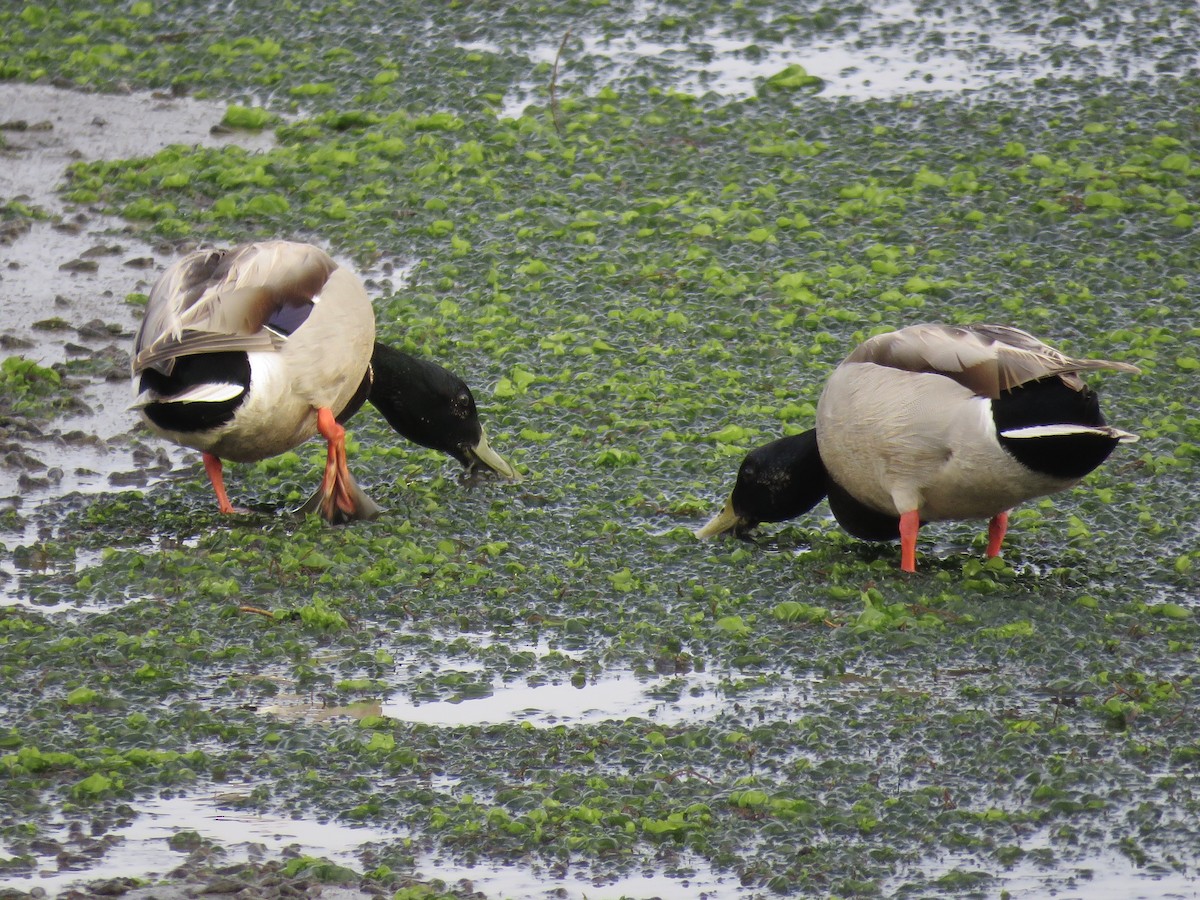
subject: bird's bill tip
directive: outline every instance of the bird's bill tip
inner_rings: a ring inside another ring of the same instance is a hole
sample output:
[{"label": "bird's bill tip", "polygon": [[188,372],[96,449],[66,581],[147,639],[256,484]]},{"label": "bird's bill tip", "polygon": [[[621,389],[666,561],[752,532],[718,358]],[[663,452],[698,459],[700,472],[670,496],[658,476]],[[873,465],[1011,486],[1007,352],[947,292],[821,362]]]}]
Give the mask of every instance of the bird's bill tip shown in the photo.
[{"label": "bird's bill tip", "polygon": [[700,539],[704,539],[731,531],[741,524],[742,520],[733,509],[732,497],[725,504],[721,511],[700,528],[694,531],[695,536]]},{"label": "bird's bill tip", "polygon": [[467,454],[471,458],[497,474],[515,482],[522,482],[522,476],[511,463],[492,448],[487,439],[486,432],[481,430],[480,438],[474,446],[467,448]]}]

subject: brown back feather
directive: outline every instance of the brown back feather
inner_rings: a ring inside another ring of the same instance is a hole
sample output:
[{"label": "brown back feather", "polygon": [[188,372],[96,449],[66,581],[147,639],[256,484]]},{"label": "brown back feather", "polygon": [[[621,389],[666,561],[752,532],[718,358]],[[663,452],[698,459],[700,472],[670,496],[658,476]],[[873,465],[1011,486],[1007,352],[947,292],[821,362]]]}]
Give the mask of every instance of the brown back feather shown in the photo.
[{"label": "brown back feather", "polygon": [[169,375],[178,356],[234,350],[251,351],[278,348],[287,338],[264,327],[285,306],[313,303],[337,265],[328,255],[315,246],[279,241],[240,245],[228,250],[198,251],[185,257],[166,270],[151,291],[145,318],[135,341],[134,375],[152,366]]},{"label": "brown back feather", "polygon": [[1137,373],[1138,369],[1130,364],[1105,360],[1072,358],[1049,346],[1026,332],[1008,326],[987,324],[960,326],[937,324],[922,324],[875,336],[861,344],[846,358],[845,363],[867,362],[908,371],[941,374],[974,391],[977,395],[994,399],[1017,386],[1051,376],[1058,376],[1071,388],[1081,391],[1085,385],[1076,373],[1087,370],[1108,369]]}]

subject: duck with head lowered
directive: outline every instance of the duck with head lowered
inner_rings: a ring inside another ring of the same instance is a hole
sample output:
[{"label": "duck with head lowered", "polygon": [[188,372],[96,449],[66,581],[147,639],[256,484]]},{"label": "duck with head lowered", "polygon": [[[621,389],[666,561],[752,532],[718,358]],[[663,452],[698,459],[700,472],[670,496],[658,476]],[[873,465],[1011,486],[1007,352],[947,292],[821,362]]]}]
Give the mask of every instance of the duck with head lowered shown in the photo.
[{"label": "duck with head lowered", "polygon": [[144,319],[135,339],[132,368],[137,396],[134,404],[152,431],[178,444],[200,450],[222,513],[236,512],[224,488],[222,460],[253,462],[285,452],[319,433],[328,442],[327,462],[319,490],[301,511],[316,512],[330,522],[375,518],[382,510],[357,486],[347,466],[343,422],[368,400],[379,409],[398,432],[417,443],[443,450],[470,467],[480,465],[509,478],[518,478],[516,470],[487,444],[469,388],[450,372],[375,342],[375,316],[362,280],[315,245],[286,241],[268,241],[190,253],[166,269],[151,290]]},{"label": "duck with head lowered", "polygon": [[1140,370],[1128,363],[1069,357],[1023,331],[1008,326],[921,324],[874,336],[858,346],[832,373],[818,403],[815,429],[765,445],[746,456],[726,507],[696,533],[701,538],[727,531],[741,532],[763,521],[779,521],[806,512],[827,495],[833,515],[848,532],[865,540],[901,539],[901,569],[915,572],[917,531],[924,522],[981,518],[989,519],[988,557],[1000,554],[1010,508],[1024,501],[1068,489],[1101,464],[1120,442],[1137,440],[1135,435],[1107,425],[1094,392],[1081,379],[1079,372],[1106,369],[1135,373]]}]

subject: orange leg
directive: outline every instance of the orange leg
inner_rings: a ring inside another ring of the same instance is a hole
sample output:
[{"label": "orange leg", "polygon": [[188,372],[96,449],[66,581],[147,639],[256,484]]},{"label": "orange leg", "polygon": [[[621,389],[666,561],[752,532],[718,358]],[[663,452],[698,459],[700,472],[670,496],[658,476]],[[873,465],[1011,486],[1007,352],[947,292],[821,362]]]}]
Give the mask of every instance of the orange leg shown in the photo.
[{"label": "orange leg", "polygon": [[322,407],[317,410],[317,425],[319,433],[326,439],[328,446],[326,469],[317,496],[316,510],[328,521],[338,523],[357,518],[374,519],[381,510],[358,487],[348,469],[345,446],[345,429],[338,423],[330,408]]},{"label": "orange leg", "polygon": [[918,510],[912,510],[901,514],[899,527],[900,533],[902,555],[901,562],[901,570],[908,572],[916,572],[915,558],[917,537],[920,525]]},{"label": "orange leg", "polygon": [[204,466],[218,500],[219,510],[222,514],[232,514],[240,511],[230,503],[224,485],[222,463],[219,457],[207,452],[202,452]]},{"label": "orange leg", "polygon": [[343,473],[348,474],[348,469],[345,453],[345,430],[336,420],[330,409],[323,407],[318,410],[317,420],[318,430],[328,443],[326,468],[321,487],[322,500],[321,511],[323,516],[331,521],[337,517],[337,510],[348,515],[353,513],[353,503],[345,487],[346,482]]},{"label": "orange leg", "polygon": [[986,555],[990,558],[1000,555],[1002,543],[1006,533],[1008,521],[1008,511],[1002,511],[994,516],[989,522],[988,531],[989,541]]}]

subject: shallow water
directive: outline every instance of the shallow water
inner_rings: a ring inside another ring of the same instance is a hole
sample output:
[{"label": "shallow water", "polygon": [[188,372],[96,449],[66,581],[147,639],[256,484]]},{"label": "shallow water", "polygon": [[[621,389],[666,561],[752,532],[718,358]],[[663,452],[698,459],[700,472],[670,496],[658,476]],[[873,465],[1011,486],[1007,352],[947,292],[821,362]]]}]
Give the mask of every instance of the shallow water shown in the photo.
[{"label": "shallow water", "polygon": [[[491,694],[453,700],[418,703],[397,695],[381,703],[382,714],[398,721],[450,726],[496,724],[509,721],[526,722],[536,726],[575,725],[640,717],[662,724],[698,719],[717,712],[722,705],[717,690],[719,679],[705,672],[665,679],[639,679],[631,673],[623,675],[609,674],[578,687],[570,683],[529,685],[493,683]],[[677,700],[665,700],[654,696],[649,692],[665,688],[680,692]]]},{"label": "shallow water", "polygon": [[[753,53],[746,41],[716,28],[684,43],[652,43],[630,37],[606,39],[579,28],[583,50],[627,67],[650,55],[688,62],[700,44],[712,51],[712,62],[686,76],[679,85],[744,96],[763,78],[794,62],[825,79],[824,96],[880,97],[925,90],[970,90],[1047,73],[1086,75],[1097,67],[1063,68],[1047,59],[1044,33],[1010,33],[942,14],[923,21],[947,38],[937,49],[920,49],[881,34],[889,28],[901,34],[917,14],[913,4],[902,2],[875,9],[848,37],[801,47],[784,42]],[[639,718],[665,725],[706,720],[729,707],[720,678],[706,671],[652,679],[623,670],[575,684],[492,680],[488,695],[418,702],[402,689],[377,701],[334,706],[316,705],[303,697],[279,697],[261,712],[317,722],[374,715],[440,727],[520,722],[543,728]],[[126,347],[139,313],[122,302],[126,292],[145,289],[148,281],[174,254],[142,240],[119,220],[92,215],[67,231],[42,222],[4,251],[18,266],[3,273],[0,330],[36,340],[28,354],[46,364],[67,358],[62,333],[97,350],[100,346],[71,332],[35,332],[30,325],[52,312],[76,327],[94,318],[121,326],[113,341]],[[0,170],[0,195],[23,197],[65,215],[52,189],[67,164],[81,152],[88,158],[136,156],[173,142],[250,141],[245,147],[270,146],[270,135],[212,136],[207,128],[223,114],[224,106],[135,95],[113,98],[79,94],[0,83],[0,106],[6,117],[49,118],[53,130],[10,133],[20,165]],[[271,817],[225,813],[205,798],[138,803],[139,818],[117,833],[124,840],[91,870],[22,881],[56,891],[79,879],[164,873],[183,857],[164,846],[169,834],[189,828],[247,854],[247,840],[275,855],[291,843],[354,868],[354,848],[387,835]],[[695,869],[693,876],[645,873],[597,883],[582,876],[553,877],[531,868],[460,864],[430,856],[418,859],[419,874],[452,882],[466,878],[490,896],[591,898],[623,896],[678,898],[749,896],[733,879],[685,855],[672,869]],[[135,468],[126,445],[133,418],[125,409],[129,385],[123,380],[87,384],[83,397],[94,411],[57,423],[61,431],[76,429],[99,436],[109,447],[63,445],[52,437],[35,443],[34,451],[63,474],[44,488],[21,490],[12,471],[0,468],[0,496],[12,495],[24,511],[70,492],[97,492],[114,488],[112,477]],[[928,860],[926,873],[982,868],[997,876],[988,888],[1009,890],[1014,897],[1198,896],[1194,876],[1140,871],[1118,856],[1099,856],[1045,872],[1031,862],[996,871],[994,860]],[[804,715],[816,688],[869,698],[880,684],[872,675],[861,680],[779,681],[748,694],[785,721]],[[29,605],[20,578],[30,573],[4,564],[9,576],[0,586],[13,602]],[[93,271],[59,270],[93,248],[115,246],[121,250],[97,254]],[[35,607],[40,613],[91,615],[107,608],[63,604]],[[558,50],[557,37],[528,51],[534,61],[551,62]],[[36,524],[22,534],[0,536],[10,546],[37,541]],[[1087,38],[1059,29],[1053,39],[1086,50]],[[485,667],[456,657],[447,667],[467,673]],[[379,275],[401,284],[411,269],[402,265]],[[942,543],[929,548],[959,556],[970,548]],[[194,455],[171,449],[171,464],[194,463]],[[68,565],[89,566],[96,560],[81,553]],[[1123,65],[1115,56],[1098,67],[1113,72]],[[442,776],[437,785],[448,793],[458,782]],[[927,681],[910,679],[909,690],[928,690]],[[1126,71],[1148,72],[1154,61],[1149,59]],[[499,49],[486,41],[464,45],[484,50]],[[561,77],[569,79],[570,43]],[[1041,572],[1036,563],[1026,563],[1021,572]],[[1090,881],[1073,873],[1091,868]],[[541,86],[525,85],[531,97]]]},{"label": "shallow water", "polygon": [[[223,849],[222,863],[232,864],[249,859],[278,857],[283,850],[292,848],[301,854],[322,857],[345,867],[360,867],[356,851],[363,845],[389,836],[366,828],[354,828],[335,822],[324,823],[242,812],[222,807],[222,798],[184,796],[138,803],[138,816],[126,826],[109,832],[117,841],[94,866],[83,870],[57,871],[49,859],[37,874],[6,878],[3,886],[22,891],[42,890],[51,896],[87,881],[133,875],[151,880],[165,876],[187,859],[188,852],[171,849],[168,839],[181,832],[195,832],[203,839],[217,843]],[[66,842],[66,830],[59,838]]]},{"label": "shallow water", "polygon": [[[1044,76],[1083,77],[1118,74],[1128,78],[1154,74],[1157,60],[1127,52],[1113,53],[1114,44],[1082,26],[1049,25],[1063,16],[1053,7],[1028,7],[1016,29],[1004,16],[984,16],[978,7],[919,4],[909,0],[891,0],[857,10],[853,21],[840,21],[834,33],[803,44],[786,38],[777,42],[749,40],[728,24],[713,25],[684,41],[657,42],[646,38],[651,25],[616,36],[579,22],[560,52],[563,35],[521,50],[533,63],[553,65],[557,57],[561,80],[568,83],[574,53],[609,61],[613,78],[628,76],[647,60],[662,59],[680,67],[679,89],[697,92],[711,91],[733,97],[753,94],[763,80],[791,65],[801,65],[811,75],[823,79],[822,96],[857,99],[886,98],[921,92],[963,92],[1031,81]],[[501,114],[516,115],[545,88],[542,83],[529,83],[507,100]],[[650,24],[667,13],[660,2],[635,3],[633,21]],[[1115,9],[1107,19],[1107,28],[1119,30],[1137,25],[1132,15]],[[463,49],[499,53],[503,49],[492,41],[463,42]]]},{"label": "shallow water", "polygon": [[[489,897],[570,900],[602,900],[606,898],[642,898],[660,900],[718,900],[769,896],[759,890],[740,886],[732,874],[722,875],[685,853],[675,867],[692,874],[674,876],[662,874],[635,875],[603,881],[590,880],[579,875],[558,875],[515,866],[465,865],[428,858],[418,860],[417,869],[425,878],[439,879],[452,886],[465,879]],[[1038,900],[1049,896],[1065,900],[1189,900],[1200,896],[1200,881],[1195,874],[1172,872],[1144,872],[1122,858],[1104,855],[1074,863],[1067,870],[1048,871],[1033,864],[1020,864],[995,875],[997,880],[988,884],[986,896],[1005,896],[1015,900]]]},{"label": "shallow water", "polygon": [[[1115,853],[1104,853],[1072,860],[1069,864],[1042,865],[1026,858],[1007,868],[996,870],[994,865],[967,858],[942,857],[922,861],[923,875],[937,877],[952,870],[990,872],[997,879],[988,885],[994,891],[1004,890],[1014,900],[1033,900],[1050,896],[1064,900],[1189,900],[1200,896],[1200,874],[1188,871],[1174,871],[1165,866],[1139,867],[1130,860]],[[896,889],[904,882],[899,880],[889,888]],[[1031,847],[1039,842],[1031,841]]]},{"label": "shallow water", "polygon": [[486,897],[558,900],[603,900],[607,898],[642,898],[658,900],[715,900],[750,896],[751,892],[739,886],[733,875],[720,876],[701,860],[682,853],[674,867],[680,875],[639,874],[609,879],[589,879],[582,874],[539,872],[518,866],[464,865],[427,856],[418,858],[416,870],[424,878],[441,880],[451,887],[465,880]]}]

